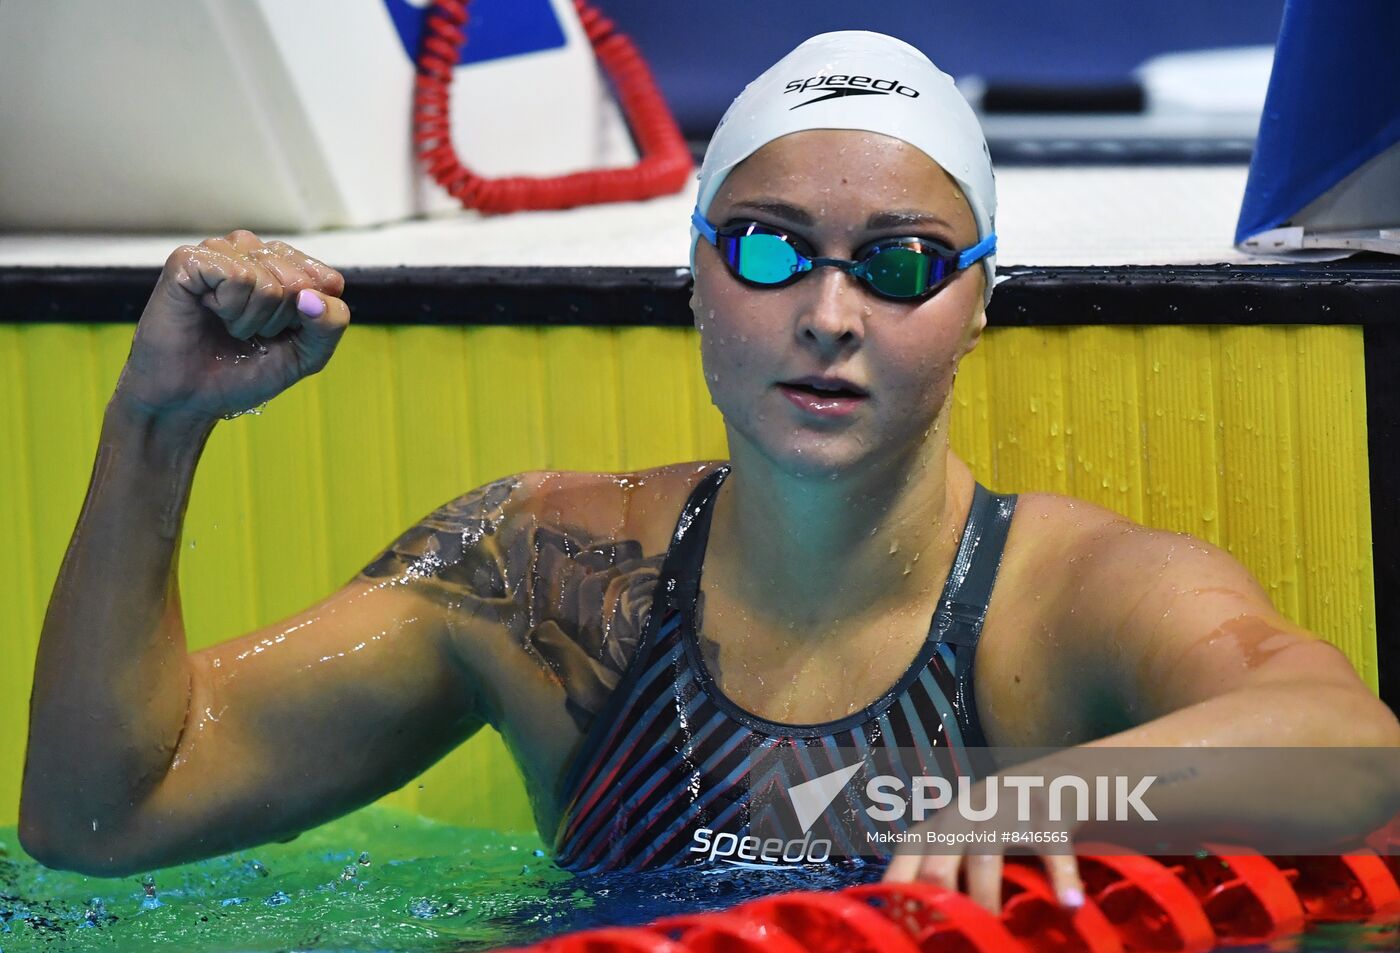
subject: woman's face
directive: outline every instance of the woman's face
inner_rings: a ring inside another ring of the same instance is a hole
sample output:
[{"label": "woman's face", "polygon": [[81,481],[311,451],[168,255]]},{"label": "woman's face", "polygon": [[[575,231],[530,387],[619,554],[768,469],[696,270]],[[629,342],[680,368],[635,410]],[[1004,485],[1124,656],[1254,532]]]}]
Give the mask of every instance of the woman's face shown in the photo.
[{"label": "woman's face", "polygon": [[[858,465],[908,454],[928,439],[947,439],[931,432],[947,401],[959,359],[974,346],[983,325],[983,269],[978,265],[958,273],[931,298],[911,303],[878,298],[859,280],[836,268],[820,267],[782,288],[754,288],[732,277],[712,244],[699,240],[693,308],[701,339],[704,370],[713,399],[727,421],[732,452],[736,438],[793,475],[836,475]],[[706,216],[717,226],[736,220],[754,220],[802,236],[819,256],[852,259],[857,249],[878,238],[918,236],[961,250],[978,241],[975,219],[957,184],[923,152],[897,139],[862,131],[815,130],[788,135],[764,146],[729,173]],[[833,384],[847,389],[851,396],[822,391]]]}]

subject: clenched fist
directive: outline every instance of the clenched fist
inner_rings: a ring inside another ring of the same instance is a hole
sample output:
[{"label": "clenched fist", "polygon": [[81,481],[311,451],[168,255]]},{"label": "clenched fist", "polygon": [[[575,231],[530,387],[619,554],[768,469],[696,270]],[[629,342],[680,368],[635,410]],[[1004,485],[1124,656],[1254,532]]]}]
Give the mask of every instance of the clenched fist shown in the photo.
[{"label": "clenched fist", "polygon": [[339,297],[345,285],[340,273],[283,242],[263,242],[250,231],[238,230],[225,236],[178,248],[169,257],[135,331],[132,348],[118,384],[118,394],[144,411],[214,418],[237,414],[257,406],[325,366],[350,321],[349,309]]}]

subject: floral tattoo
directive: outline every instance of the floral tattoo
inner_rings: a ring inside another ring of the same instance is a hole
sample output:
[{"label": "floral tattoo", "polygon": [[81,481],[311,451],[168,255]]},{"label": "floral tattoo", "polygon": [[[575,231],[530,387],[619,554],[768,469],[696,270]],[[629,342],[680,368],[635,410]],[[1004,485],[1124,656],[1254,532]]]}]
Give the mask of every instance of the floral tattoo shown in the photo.
[{"label": "floral tattoo", "polygon": [[642,636],[664,553],[646,555],[637,540],[603,538],[574,527],[544,524],[528,514],[512,512],[509,504],[521,481],[509,478],[475,490],[439,508],[401,536],[360,574],[368,579],[396,579],[422,586],[443,605],[460,606],[469,598],[505,601],[516,607],[511,627],[517,644],[566,690],[566,709],[581,730],[585,730],[610,697],[630,661]]}]

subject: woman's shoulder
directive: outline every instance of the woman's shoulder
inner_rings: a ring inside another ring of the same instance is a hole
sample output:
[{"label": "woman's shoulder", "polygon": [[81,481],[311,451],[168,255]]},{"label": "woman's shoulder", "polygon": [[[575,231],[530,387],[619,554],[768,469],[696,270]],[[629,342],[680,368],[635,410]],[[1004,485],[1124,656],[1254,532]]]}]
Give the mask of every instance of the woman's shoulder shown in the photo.
[{"label": "woman's shoulder", "polygon": [[1145,528],[1126,516],[1111,509],[1089,501],[1061,494],[1037,491],[1018,493],[1009,544],[1034,549],[1041,558],[1050,554],[1047,550],[1068,551],[1103,533]]},{"label": "woman's shoulder", "polygon": [[540,560],[545,553],[559,553],[572,563],[582,553],[599,554],[611,564],[663,556],[684,501],[695,484],[721,464],[710,462],[694,462],[626,472],[520,471],[470,490],[438,507],[404,532],[360,573],[369,580],[408,573],[446,601],[458,600],[465,594],[501,598],[511,589],[511,581],[546,576],[552,563]]},{"label": "woman's shoulder", "polygon": [[684,502],[699,481],[722,465],[722,461],[692,461],[629,471],[532,471],[512,477],[519,485],[515,515],[537,524],[574,527],[593,537],[635,539],[648,554],[666,549]]},{"label": "woman's shoulder", "polygon": [[1017,547],[1026,549],[1042,560],[1058,554],[1068,559],[1094,558],[1110,555],[1121,558],[1133,555],[1155,558],[1163,552],[1191,546],[1204,553],[1214,551],[1216,547],[1187,533],[1152,527],[1113,509],[1090,501],[1061,494],[1044,492],[1019,493],[1010,538]]},{"label": "woman's shoulder", "polygon": [[1263,594],[1247,569],[1224,549],[1187,533],[1152,527],[1110,508],[1070,496],[1040,492],[1019,494],[1002,565],[1006,577],[1015,581],[1007,589],[1018,592],[1035,591],[1042,610],[1058,614],[1071,613],[1081,622],[1092,616],[1114,621],[1137,606],[1151,590],[1175,591],[1212,586]]},{"label": "woman's shoulder", "polygon": [[499,579],[518,581],[511,593],[526,611],[514,614],[511,646],[519,646],[564,694],[564,708],[580,731],[585,731],[611,695],[641,641],[656,584],[674,526],[690,490],[719,464],[696,462],[626,472],[532,471],[509,478],[516,489],[491,547]]}]

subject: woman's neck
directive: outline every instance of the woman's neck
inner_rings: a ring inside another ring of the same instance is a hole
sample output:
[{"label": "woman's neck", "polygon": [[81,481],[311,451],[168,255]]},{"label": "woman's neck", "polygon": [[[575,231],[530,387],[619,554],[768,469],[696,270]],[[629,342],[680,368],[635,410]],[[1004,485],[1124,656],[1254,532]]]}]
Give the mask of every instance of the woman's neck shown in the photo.
[{"label": "woman's neck", "polygon": [[940,426],[928,441],[906,457],[838,476],[794,477],[731,433],[731,471],[716,501],[704,571],[705,589],[721,592],[757,616],[769,616],[818,635],[843,620],[916,602],[925,603],[941,586],[958,539],[972,481],[964,465],[949,453],[945,427]]}]

